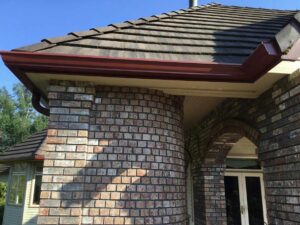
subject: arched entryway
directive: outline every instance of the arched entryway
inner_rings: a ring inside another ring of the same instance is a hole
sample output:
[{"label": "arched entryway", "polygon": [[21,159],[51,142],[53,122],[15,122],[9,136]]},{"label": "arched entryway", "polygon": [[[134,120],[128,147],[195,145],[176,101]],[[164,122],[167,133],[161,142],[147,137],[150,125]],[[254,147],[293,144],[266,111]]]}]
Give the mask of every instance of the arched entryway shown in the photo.
[{"label": "arched entryway", "polygon": [[242,137],[238,142],[236,142],[228,153],[225,162],[225,175],[224,179],[225,191],[227,224],[234,225],[262,225],[267,224],[267,220],[265,196],[265,191],[264,187],[262,166],[257,153],[257,146],[246,137]]},{"label": "arched entryway", "polygon": [[[205,157],[201,166],[198,170],[199,181],[202,188],[202,192],[200,195],[201,201],[201,210],[198,214],[195,224],[216,225],[227,225],[227,217],[225,187],[225,175],[228,171],[228,164],[225,163],[231,161],[226,157],[238,152],[239,156],[245,152],[235,150],[228,155],[229,152],[246,140],[254,146],[259,146],[259,138],[260,134],[257,130],[246,123],[238,120],[226,120],[213,128],[211,134]],[[241,221],[237,225],[250,225]],[[236,224],[229,224],[234,225]]]},{"label": "arched entryway", "polygon": [[260,133],[254,128],[246,123],[245,122],[233,119],[231,119],[222,122],[216,126],[212,128],[211,137],[207,149],[204,164],[223,164],[228,153],[231,149],[241,138],[245,137],[251,141],[251,142],[257,146],[259,145],[259,139]]}]

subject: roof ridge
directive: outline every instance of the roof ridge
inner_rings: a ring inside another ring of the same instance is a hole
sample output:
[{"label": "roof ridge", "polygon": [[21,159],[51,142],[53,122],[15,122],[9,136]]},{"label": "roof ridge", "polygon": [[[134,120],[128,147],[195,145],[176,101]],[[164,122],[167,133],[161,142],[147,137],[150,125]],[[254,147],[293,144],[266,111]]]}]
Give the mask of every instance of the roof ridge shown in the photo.
[{"label": "roof ridge", "polygon": [[[35,46],[34,51],[39,51],[45,49],[51,48],[57,44],[72,41],[79,40],[83,38],[88,37],[114,32],[121,29],[129,28],[148,23],[161,20],[162,19],[175,17],[173,16],[184,14],[193,11],[197,11],[213,6],[222,5],[217,3],[214,2],[206,4],[192,7],[185,9],[181,9],[160,14],[154,15],[147,17],[143,17],[135,20],[131,20],[118,23],[110,24],[106,26],[101,27],[91,28],[89,30],[76,32],[71,32],[66,35],[49,38],[41,39],[40,43],[32,45],[31,47]],[[13,49],[13,51],[23,51],[30,46],[26,46],[23,48]],[[48,44],[45,47],[45,42]]]},{"label": "roof ridge", "polygon": [[228,5],[216,4],[218,5],[226,7],[232,7],[237,8],[252,9],[267,10],[277,11],[284,12],[298,12],[300,9],[299,10],[295,9],[297,10],[280,9],[270,8],[257,7],[243,6],[232,5]]}]

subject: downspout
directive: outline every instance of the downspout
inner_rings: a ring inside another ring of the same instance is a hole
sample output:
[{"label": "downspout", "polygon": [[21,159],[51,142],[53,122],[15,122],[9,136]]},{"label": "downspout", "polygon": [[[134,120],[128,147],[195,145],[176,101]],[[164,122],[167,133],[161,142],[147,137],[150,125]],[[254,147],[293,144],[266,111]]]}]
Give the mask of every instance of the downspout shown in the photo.
[{"label": "downspout", "polygon": [[41,95],[36,91],[32,91],[32,104],[35,109],[40,113],[45,114],[43,115],[49,116],[50,112],[49,114],[49,109],[46,108],[41,105]]}]

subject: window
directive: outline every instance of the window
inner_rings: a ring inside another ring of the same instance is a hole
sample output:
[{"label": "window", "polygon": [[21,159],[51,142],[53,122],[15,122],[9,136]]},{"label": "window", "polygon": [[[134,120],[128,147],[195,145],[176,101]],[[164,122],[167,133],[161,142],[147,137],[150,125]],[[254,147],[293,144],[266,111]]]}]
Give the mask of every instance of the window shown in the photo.
[{"label": "window", "polygon": [[226,161],[226,168],[229,169],[261,169],[260,161],[257,159],[253,159],[241,158],[243,159],[237,158],[227,158]]},{"label": "window", "polygon": [[32,203],[33,207],[35,204],[36,206],[39,205],[40,201],[41,186],[42,182],[42,169],[41,167],[37,167],[35,171],[34,180],[34,182],[32,194]]},{"label": "window", "polygon": [[26,177],[24,173],[12,173],[12,177],[10,190],[9,195],[9,203],[12,204],[19,205],[23,204],[24,198],[24,194],[26,182]]}]

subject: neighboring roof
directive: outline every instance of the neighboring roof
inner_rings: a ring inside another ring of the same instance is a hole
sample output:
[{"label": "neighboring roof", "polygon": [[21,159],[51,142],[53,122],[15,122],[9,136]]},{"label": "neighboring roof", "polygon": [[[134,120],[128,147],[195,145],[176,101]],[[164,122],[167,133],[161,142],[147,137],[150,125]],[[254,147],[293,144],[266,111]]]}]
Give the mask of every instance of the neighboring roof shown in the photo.
[{"label": "neighboring roof", "polygon": [[0,175],[5,175],[9,173],[9,166],[1,164],[0,165]]},{"label": "neighboring roof", "polygon": [[284,26],[288,24],[296,15],[297,11],[276,10],[268,9],[228,6],[217,4],[211,4],[172,12],[117,24],[113,24],[102,28],[93,28],[87,31],[70,33],[66,36],[61,37],[44,39],[38,44],[16,49],[13,51],[22,51],[81,55],[102,56],[126,58],[155,59],[161,60],[184,61],[209,61],[225,63],[242,63],[257,47],[262,42],[274,39]]},{"label": "neighboring roof", "polygon": [[38,155],[38,157],[42,156],[43,152],[43,146],[47,133],[47,131],[41,131],[29,137],[25,140],[22,142],[11,147],[4,152],[0,154],[0,162],[4,163],[10,161],[21,160],[36,159]]}]

